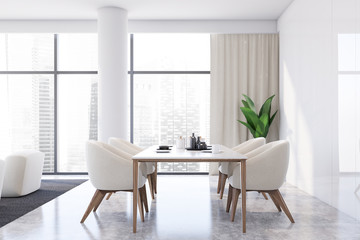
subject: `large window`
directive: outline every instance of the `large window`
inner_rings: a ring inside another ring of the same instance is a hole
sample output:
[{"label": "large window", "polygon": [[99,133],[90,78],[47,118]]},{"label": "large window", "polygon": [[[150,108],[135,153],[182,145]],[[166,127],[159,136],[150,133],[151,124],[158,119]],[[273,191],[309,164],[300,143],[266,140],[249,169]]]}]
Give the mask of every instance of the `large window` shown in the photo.
[{"label": "large window", "polygon": [[57,168],[58,172],[87,172],[85,157],[85,142],[90,139],[97,140],[97,94],[98,80],[96,72],[98,63],[97,54],[97,34],[59,34],[57,38],[57,59],[58,66],[57,91],[58,95],[57,100]]},{"label": "large window", "polygon": [[[37,149],[45,153],[44,173],[83,173],[87,172],[85,160],[85,141],[89,139],[97,139],[98,102],[97,51],[97,34],[0,34],[0,128],[0,159],[13,152],[25,149]],[[202,136],[209,144],[210,132],[210,38],[208,34],[136,34],[129,36],[129,76],[131,96],[131,114],[130,139],[139,146],[146,147],[156,144],[166,144],[173,145],[178,137],[189,137],[193,132],[198,136]],[[183,172],[208,172],[208,165],[204,163],[160,163],[158,171]]]},{"label": "large window", "polygon": [[[133,140],[135,144],[144,147],[158,144],[173,145],[178,137],[188,137],[193,133],[204,138],[209,144],[210,134],[210,36],[206,34],[134,34],[131,41],[133,51],[130,59],[133,67],[130,71],[134,91],[133,106]],[[208,172],[208,163],[159,163],[159,172]]]},{"label": "large window", "polygon": [[50,173],[71,172],[87,172],[84,157],[84,142],[89,139],[97,139],[97,34],[0,34],[0,110],[1,114],[0,121],[0,159],[13,152],[26,149],[37,149],[45,153],[44,172]]},{"label": "large window", "polygon": [[359,165],[360,155],[360,107],[360,34],[352,34],[338,34],[338,106],[339,116],[338,120],[339,128],[339,173],[360,173],[360,163]]},{"label": "large window", "polygon": [[0,158],[3,159],[10,153],[14,151],[26,149],[37,149],[45,153],[45,159],[44,172],[50,172],[54,171],[54,83],[54,76],[47,74],[0,74],[0,110],[1,114],[0,121]]},{"label": "large window", "polygon": [[97,139],[97,75],[69,75],[59,75],[58,82],[58,93],[59,93],[57,110],[58,114],[58,160],[57,164],[59,172],[87,172],[86,163],[84,159],[85,153],[85,141],[89,139]]}]

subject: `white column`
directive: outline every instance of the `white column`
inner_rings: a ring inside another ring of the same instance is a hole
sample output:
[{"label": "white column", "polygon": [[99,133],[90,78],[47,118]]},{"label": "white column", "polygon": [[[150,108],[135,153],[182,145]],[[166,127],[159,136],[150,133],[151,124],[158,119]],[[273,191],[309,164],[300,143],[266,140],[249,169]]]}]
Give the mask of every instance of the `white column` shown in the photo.
[{"label": "white column", "polygon": [[129,99],[127,75],[127,30],[128,22],[127,11],[123,9],[115,7],[103,7],[98,10],[98,33],[99,85],[99,102],[98,127],[99,141],[107,142],[109,137],[118,137],[126,139],[129,125],[128,103]]}]

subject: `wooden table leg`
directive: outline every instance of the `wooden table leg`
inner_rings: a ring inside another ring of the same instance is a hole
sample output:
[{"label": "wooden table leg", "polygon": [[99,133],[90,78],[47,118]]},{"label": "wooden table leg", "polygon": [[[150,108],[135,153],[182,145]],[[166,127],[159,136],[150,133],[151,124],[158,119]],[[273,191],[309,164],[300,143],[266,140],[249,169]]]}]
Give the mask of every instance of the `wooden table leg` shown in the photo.
[{"label": "wooden table leg", "polygon": [[241,185],[242,203],[242,217],[243,229],[243,233],[246,233],[246,160],[242,160],[241,163]]},{"label": "wooden table leg", "polygon": [[137,210],[138,186],[138,160],[134,160],[133,158],[133,233],[136,233],[137,217]]},{"label": "wooden table leg", "polygon": [[155,163],[155,168],[154,177],[155,175],[154,180],[155,178],[154,185],[154,193],[157,194],[157,167],[158,163],[156,161]]}]

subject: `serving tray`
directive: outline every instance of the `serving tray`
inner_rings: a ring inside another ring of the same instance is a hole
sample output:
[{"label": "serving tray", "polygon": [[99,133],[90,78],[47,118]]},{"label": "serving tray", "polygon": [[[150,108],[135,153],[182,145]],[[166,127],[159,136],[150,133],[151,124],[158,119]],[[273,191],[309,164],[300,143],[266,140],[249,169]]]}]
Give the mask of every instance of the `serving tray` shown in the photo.
[{"label": "serving tray", "polygon": [[205,149],[199,149],[185,148],[186,150],[193,151],[199,151],[208,150],[212,150],[211,146],[209,146]]}]

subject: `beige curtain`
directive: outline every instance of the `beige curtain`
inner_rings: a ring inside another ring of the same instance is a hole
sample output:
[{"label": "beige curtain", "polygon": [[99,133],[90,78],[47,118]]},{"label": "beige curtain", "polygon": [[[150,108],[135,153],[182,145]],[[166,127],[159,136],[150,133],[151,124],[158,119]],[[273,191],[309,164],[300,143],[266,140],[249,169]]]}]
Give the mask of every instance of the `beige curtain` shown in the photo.
[{"label": "beige curtain", "polygon": [[[246,127],[236,120],[246,121],[240,109],[242,105],[243,94],[247,95],[254,101],[258,111],[266,99],[275,93],[272,105],[272,113],[279,108],[279,41],[278,34],[216,34],[211,36],[211,96],[210,115],[211,143],[215,143],[222,144],[229,147],[233,147],[253,137]],[[278,113],[270,128],[267,141],[277,140],[279,136],[279,118]],[[214,172],[215,165],[210,165],[210,172]]]}]

